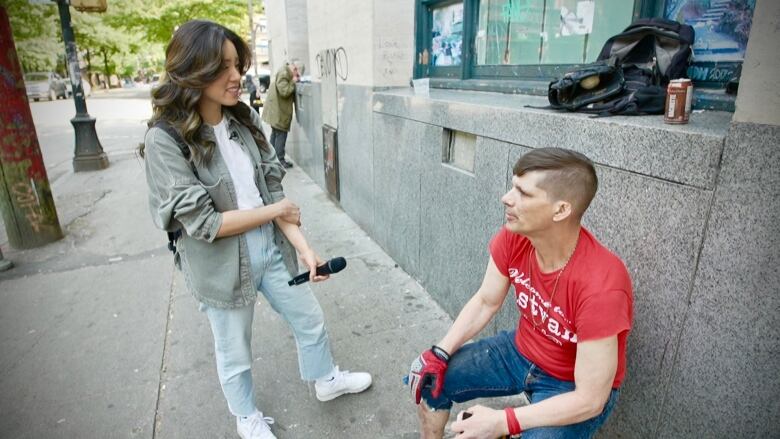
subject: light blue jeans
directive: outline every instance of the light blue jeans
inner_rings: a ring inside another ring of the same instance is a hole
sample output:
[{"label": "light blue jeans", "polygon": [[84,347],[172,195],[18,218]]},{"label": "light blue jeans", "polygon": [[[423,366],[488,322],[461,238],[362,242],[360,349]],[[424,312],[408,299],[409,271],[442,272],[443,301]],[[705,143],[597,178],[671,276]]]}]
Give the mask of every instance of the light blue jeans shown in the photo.
[{"label": "light blue jeans", "polygon": [[[292,328],[297,345],[300,374],[303,380],[311,381],[324,376],[333,370],[334,365],[321,307],[308,285],[288,286],[290,277],[279,250],[273,241],[273,225],[268,224],[245,233],[256,287],[266,298],[273,309],[283,317]],[[208,317],[214,337],[217,368],[219,379],[230,410],[236,416],[249,416],[256,410],[251,370],[252,360],[251,342],[254,305],[233,309],[214,308],[201,303],[200,308]]]}]

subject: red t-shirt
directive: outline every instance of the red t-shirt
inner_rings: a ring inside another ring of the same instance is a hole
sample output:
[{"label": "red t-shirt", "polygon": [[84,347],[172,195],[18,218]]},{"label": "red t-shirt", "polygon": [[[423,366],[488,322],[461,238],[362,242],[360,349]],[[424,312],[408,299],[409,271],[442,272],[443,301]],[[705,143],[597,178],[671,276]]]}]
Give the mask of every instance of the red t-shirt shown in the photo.
[{"label": "red t-shirt", "polygon": [[[622,261],[600,243],[583,227],[575,250],[559,279],[552,306],[549,301],[559,272],[541,273],[531,243],[526,237],[511,232],[504,228],[495,235],[490,244],[490,254],[499,271],[510,279],[515,288],[516,304],[521,315],[518,324],[515,342],[520,353],[554,377],[566,381],[574,381],[574,368],[578,341],[596,340],[614,335],[618,335],[618,365],[612,388],[618,388],[624,379],[626,367],[626,340],[633,321],[633,301],[630,277]],[[535,317],[536,327],[531,321]]]}]

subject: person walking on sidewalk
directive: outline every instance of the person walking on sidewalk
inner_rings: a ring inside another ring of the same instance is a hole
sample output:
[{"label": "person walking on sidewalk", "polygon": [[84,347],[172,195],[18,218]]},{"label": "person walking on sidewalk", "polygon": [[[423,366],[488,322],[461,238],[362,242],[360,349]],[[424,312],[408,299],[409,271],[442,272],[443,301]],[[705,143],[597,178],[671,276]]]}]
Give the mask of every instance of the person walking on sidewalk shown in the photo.
[{"label": "person walking on sidewalk", "polygon": [[180,230],[175,259],[184,275],[188,288],[209,320],[214,339],[218,375],[229,409],[237,418],[238,433],[244,439],[275,438],[269,426],[273,421],[256,407],[251,368],[253,361],[251,349],[252,324],[257,292],[262,292],[274,310],[282,315],[291,327],[297,344],[299,369],[303,380],[315,381],[316,398],[325,402],[344,394],[362,392],[372,384],[371,374],[341,371],[334,363],[321,307],[308,286],[289,287],[287,281],[298,272],[295,250],[311,272],[310,281],[319,282],[329,277],[316,275],[316,267],[324,263],[311,248],[299,228],[299,207],[285,197],[281,182],[285,173],[263,134],[259,116],[239,100],[241,75],[250,65],[250,50],[242,39],[225,27],[208,21],[193,20],[176,29],[166,50],[165,77],[153,91],[153,113],[145,139],[143,151],[152,217],[158,227],[170,232]]},{"label": "person walking on sidewalk", "polygon": [[287,169],[293,166],[285,159],[285,148],[287,136],[290,129],[295,99],[295,92],[296,84],[300,79],[298,60],[293,60],[278,70],[270,87],[263,110],[262,119],[271,126],[272,130],[270,141],[274,148],[281,164]]},{"label": "person walking on sidewalk", "polygon": [[[506,223],[489,244],[490,255],[481,287],[466,304],[444,338],[412,363],[409,380],[413,397],[417,405],[423,438],[441,438],[453,402],[465,402],[476,398],[512,395],[526,392],[530,405],[495,410],[477,404],[462,413],[450,428],[464,439],[522,435],[522,439],[547,438],[590,438],[605,421],[614,407],[626,372],[626,340],[632,325],[633,303],[631,280],[622,261],[599,243],[593,235],[581,225],[581,219],[597,190],[597,177],[592,162],[582,154],[560,148],[543,148],[529,152],[520,158],[513,168],[512,188],[501,199],[505,207]],[[479,333],[501,308],[510,285],[515,286],[515,301],[520,315],[516,330],[464,344]]]},{"label": "person walking on sidewalk", "polygon": [[259,114],[260,108],[264,105],[261,94],[258,88],[254,87],[249,95],[249,102],[251,107]]}]

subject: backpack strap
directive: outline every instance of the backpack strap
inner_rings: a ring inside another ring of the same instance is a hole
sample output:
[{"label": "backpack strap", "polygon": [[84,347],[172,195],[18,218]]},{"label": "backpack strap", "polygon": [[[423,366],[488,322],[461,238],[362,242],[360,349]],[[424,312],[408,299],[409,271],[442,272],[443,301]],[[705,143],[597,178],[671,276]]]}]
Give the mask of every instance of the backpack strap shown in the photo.
[{"label": "backpack strap", "polygon": [[[181,151],[184,157],[188,162],[197,180],[199,180],[198,172],[194,164],[190,161],[191,153],[189,146],[184,141],[179,132],[175,129],[167,121],[159,120],[152,126],[161,129],[171,136]],[[172,232],[167,232],[168,240],[168,249],[175,255],[177,252],[176,242],[182,236],[182,229],[178,229]]]},{"label": "backpack strap", "polygon": [[197,179],[199,179],[198,173],[196,168],[192,162],[190,161],[191,153],[190,149],[177,130],[171,126],[169,122],[163,120],[159,120],[152,126],[161,129],[172,138],[180,149],[184,157],[190,164],[191,168]]}]

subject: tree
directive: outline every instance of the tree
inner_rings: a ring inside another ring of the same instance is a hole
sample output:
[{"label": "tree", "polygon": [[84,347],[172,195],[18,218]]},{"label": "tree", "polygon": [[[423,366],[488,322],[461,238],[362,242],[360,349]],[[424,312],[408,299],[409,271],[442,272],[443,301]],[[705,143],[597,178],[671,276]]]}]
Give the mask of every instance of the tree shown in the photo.
[{"label": "tree", "polygon": [[55,4],[47,5],[30,5],[27,0],[0,0],[6,8],[16,44],[17,52],[20,64],[25,72],[38,71],[48,71],[55,70],[58,59],[64,55],[64,48],[62,43],[58,12]]},{"label": "tree", "polygon": [[[240,35],[248,35],[247,5],[245,0],[109,0],[108,9],[105,13],[82,13],[72,10],[72,19],[76,42],[87,64],[87,73],[99,72],[108,76],[118,73],[124,76],[134,76],[139,73],[158,72],[162,67],[165,46],[178,26],[189,20],[199,18],[218,22],[233,30]],[[25,71],[55,70],[64,53],[59,20],[56,5],[30,5],[27,0],[0,0],[8,11],[20,61]]]},{"label": "tree", "polygon": [[119,14],[114,18],[116,25],[142,32],[146,41],[166,44],[170,39],[172,34],[178,26],[191,19],[208,19],[219,23],[233,30],[240,35],[248,35],[247,12],[247,6],[245,0],[223,0],[219,1],[205,0],[174,0],[170,1],[162,0],[145,1],[143,7],[127,9],[125,13]]},{"label": "tree", "polygon": [[[78,13],[72,14],[75,37],[80,50],[89,52],[87,69],[88,73],[100,72],[109,77],[117,72],[116,55],[133,53],[139,49],[137,42],[141,37],[134,32],[128,32],[118,29],[107,24],[110,18],[102,14]],[[99,56],[101,62],[95,62],[94,56]]]}]

